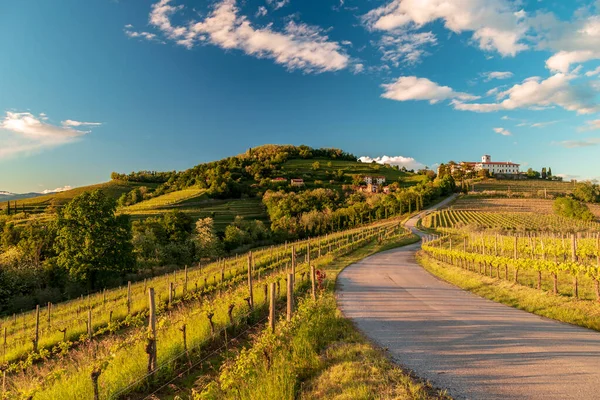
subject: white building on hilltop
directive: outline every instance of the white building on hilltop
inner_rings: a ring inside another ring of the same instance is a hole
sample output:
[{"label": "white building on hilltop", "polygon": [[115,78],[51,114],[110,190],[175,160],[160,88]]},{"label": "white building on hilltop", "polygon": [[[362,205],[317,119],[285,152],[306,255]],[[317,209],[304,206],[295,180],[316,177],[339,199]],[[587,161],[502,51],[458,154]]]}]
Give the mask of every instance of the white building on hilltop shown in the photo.
[{"label": "white building on hilltop", "polygon": [[520,164],[509,162],[492,162],[490,155],[483,155],[481,162],[474,163],[474,171],[487,170],[491,174],[520,174],[519,168]]}]

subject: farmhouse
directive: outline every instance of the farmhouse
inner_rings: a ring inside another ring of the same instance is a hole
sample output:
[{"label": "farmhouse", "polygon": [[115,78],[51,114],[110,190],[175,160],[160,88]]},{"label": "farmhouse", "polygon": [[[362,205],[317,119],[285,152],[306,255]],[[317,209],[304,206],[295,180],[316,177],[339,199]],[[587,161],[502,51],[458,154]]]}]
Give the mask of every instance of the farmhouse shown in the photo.
[{"label": "farmhouse", "polygon": [[492,162],[490,155],[483,155],[481,162],[473,164],[476,171],[483,170],[487,170],[491,174],[519,174],[519,165],[511,162]]},{"label": "farmhouse", "polygon": [[294,178],[290,180],[290,182],[291,186],[295,186],[299,187],[304,186],[304,182],[303,179],[298,178]]},{"label": "farmhouse", "polygon": [[376,184],[381,185],[385,183],[386,179],[384,176],[364,176],[363,179],[366,184]]},{"label": "farmhouse", "polygon": [[275,183],[280,183],[287,182],[287,179],[282,177],[279,177],[271,179],[272,182]]},{"label": "farmhouse", "polygon": [[[464,173],[475,172],[485,170],[491,174],[497,176],[504,176],[508,178],[518,178],[520,174],[519,168],[520,164],[502,161],[500,162],[492,162],[490,155],[484,155],[480,162],[468,162],[464,161],[457,164],[452,162],[446,166],[451,174],[453,174],[457,171],[463,171]],[[440,174],[441,166],[438,169],[438,175]]]}]

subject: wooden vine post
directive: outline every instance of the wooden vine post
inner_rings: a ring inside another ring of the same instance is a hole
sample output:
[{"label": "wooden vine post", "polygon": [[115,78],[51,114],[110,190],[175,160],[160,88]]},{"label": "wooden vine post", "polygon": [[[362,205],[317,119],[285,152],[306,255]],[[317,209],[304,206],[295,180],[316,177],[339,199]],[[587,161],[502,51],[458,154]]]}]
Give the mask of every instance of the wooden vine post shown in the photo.
[{"label": "wooden vine post", "polygon": [[185,265],[184,270],[184,281],[183,292],[183,296],[187,295],[188,289],[188,267],[189,266]]},{"label": "wooden vine post", "polygon": [[316,300],[316,280],[315,267],[313,266],[310,267],[311,283],[311,287],[312,291],[311,292],[313,301],[314,300]]},{"label": "wooden vine post", "polygon": [[92,317],[92,311],[91,306],[88,310],[87,327],[88,337],[91,342],[93,334]]},{"label": "wooden vine post", "polygon": [[276,285],[273,281],[270,285],[270,291],[269,295],[270,300],[269,305],[269,326],[272,333],[275,331],[275,295]]},{"label": "wooden vine post", "polygon": [[146,347],[146,351],[148,355],[148,373],[152,373],[155,371],[157,364],[157,355],[156,332],[156,316],[155,299],[155,295],[154,288],[148,288],[149,302],[149,323],[148,342]]},{"label": "wooden vine post", "polygon": [[294,288],[294,284],[293,280],[294,280],[293,274],[289,273],[288,272],[287,279],[287,321],[291,321],[293,315],[294,309],[294,298],[293,294]]},{"label": "wooden vine post", "polygon": [[174,284],[173,282],[169,282],[169,288],[168,303],[168,307],[171,308],[173,302]]},{"label": "wooden vine post", "polygon": [[49,302],[47,304],[47,323],[48,327],[50,327],[51,321],[51,314],[52,304],[53,303]]},{"label": "wooden vine post", "polygon": [[291,265],[292,272],[291,270],[291,272],[294,278],[294,280],[292,280],[293,283],[295,279],[296,273],[296,257],[295,246],[292,246]]},{"label": "wooden vine post", "polygon": [[131,313],[131,302],[132,304],[131,297],[131,281],[128,281],[127,296],[127,314],[130,315]]},{"label": "wooden vine post", "polygon": [[36,307],[36,320],[35,327],[34,342],[33,344],[34,348],[34,352],[38,352],[39,336],[39,318],[40,308],[38,304]]},{"label": "wooden vine post", "polygon": [[248,270],[248,282],[249,294],[248,303],[250,310],[253,310],[254,306],[253,291],[253,286],[252,265],[252,261],[253,261],[252,257],[252,252],[248,252],[248,262],[247,266]]}]

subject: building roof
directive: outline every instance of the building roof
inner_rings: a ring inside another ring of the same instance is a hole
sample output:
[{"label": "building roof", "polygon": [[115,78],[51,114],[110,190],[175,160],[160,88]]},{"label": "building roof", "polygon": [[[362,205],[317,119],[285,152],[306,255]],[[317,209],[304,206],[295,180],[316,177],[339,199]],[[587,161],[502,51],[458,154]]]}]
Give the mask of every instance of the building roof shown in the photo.
[{"label": "building roof", "polygon": [[494,165],[513,165],[518,166],[521,164],[518,164],[510,162],[482,162],[479,164]]},{"label": "building roof", "polygon": [[291,181],[294,182],[303,182],[303,179],[301,178],[292,178]]}]

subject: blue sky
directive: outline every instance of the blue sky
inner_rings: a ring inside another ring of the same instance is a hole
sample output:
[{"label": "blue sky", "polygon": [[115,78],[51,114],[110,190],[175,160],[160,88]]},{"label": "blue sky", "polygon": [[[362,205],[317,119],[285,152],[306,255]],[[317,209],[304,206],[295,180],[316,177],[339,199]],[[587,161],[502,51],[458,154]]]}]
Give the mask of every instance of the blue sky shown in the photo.
[{"label": "blue sky", "polygon": [[375,158],[385,155],[407,167],[430,166],[449,160],[475,160],[487,152],[496,160],[522,163],[524,168],[550,166],[555,174],[581,178],[600,178],[600,1],[548,1],[464,0],[453,2],[438,0],[245,0],[190,1],[186,0],[48,0],[2,2],[0,18],[0,190],[27,192],[108,181],[111,171],[183,170],[199,163],[241,153],[249,147],[269,143],[306,144],[315,147],[338,147],[360,156]]}]

